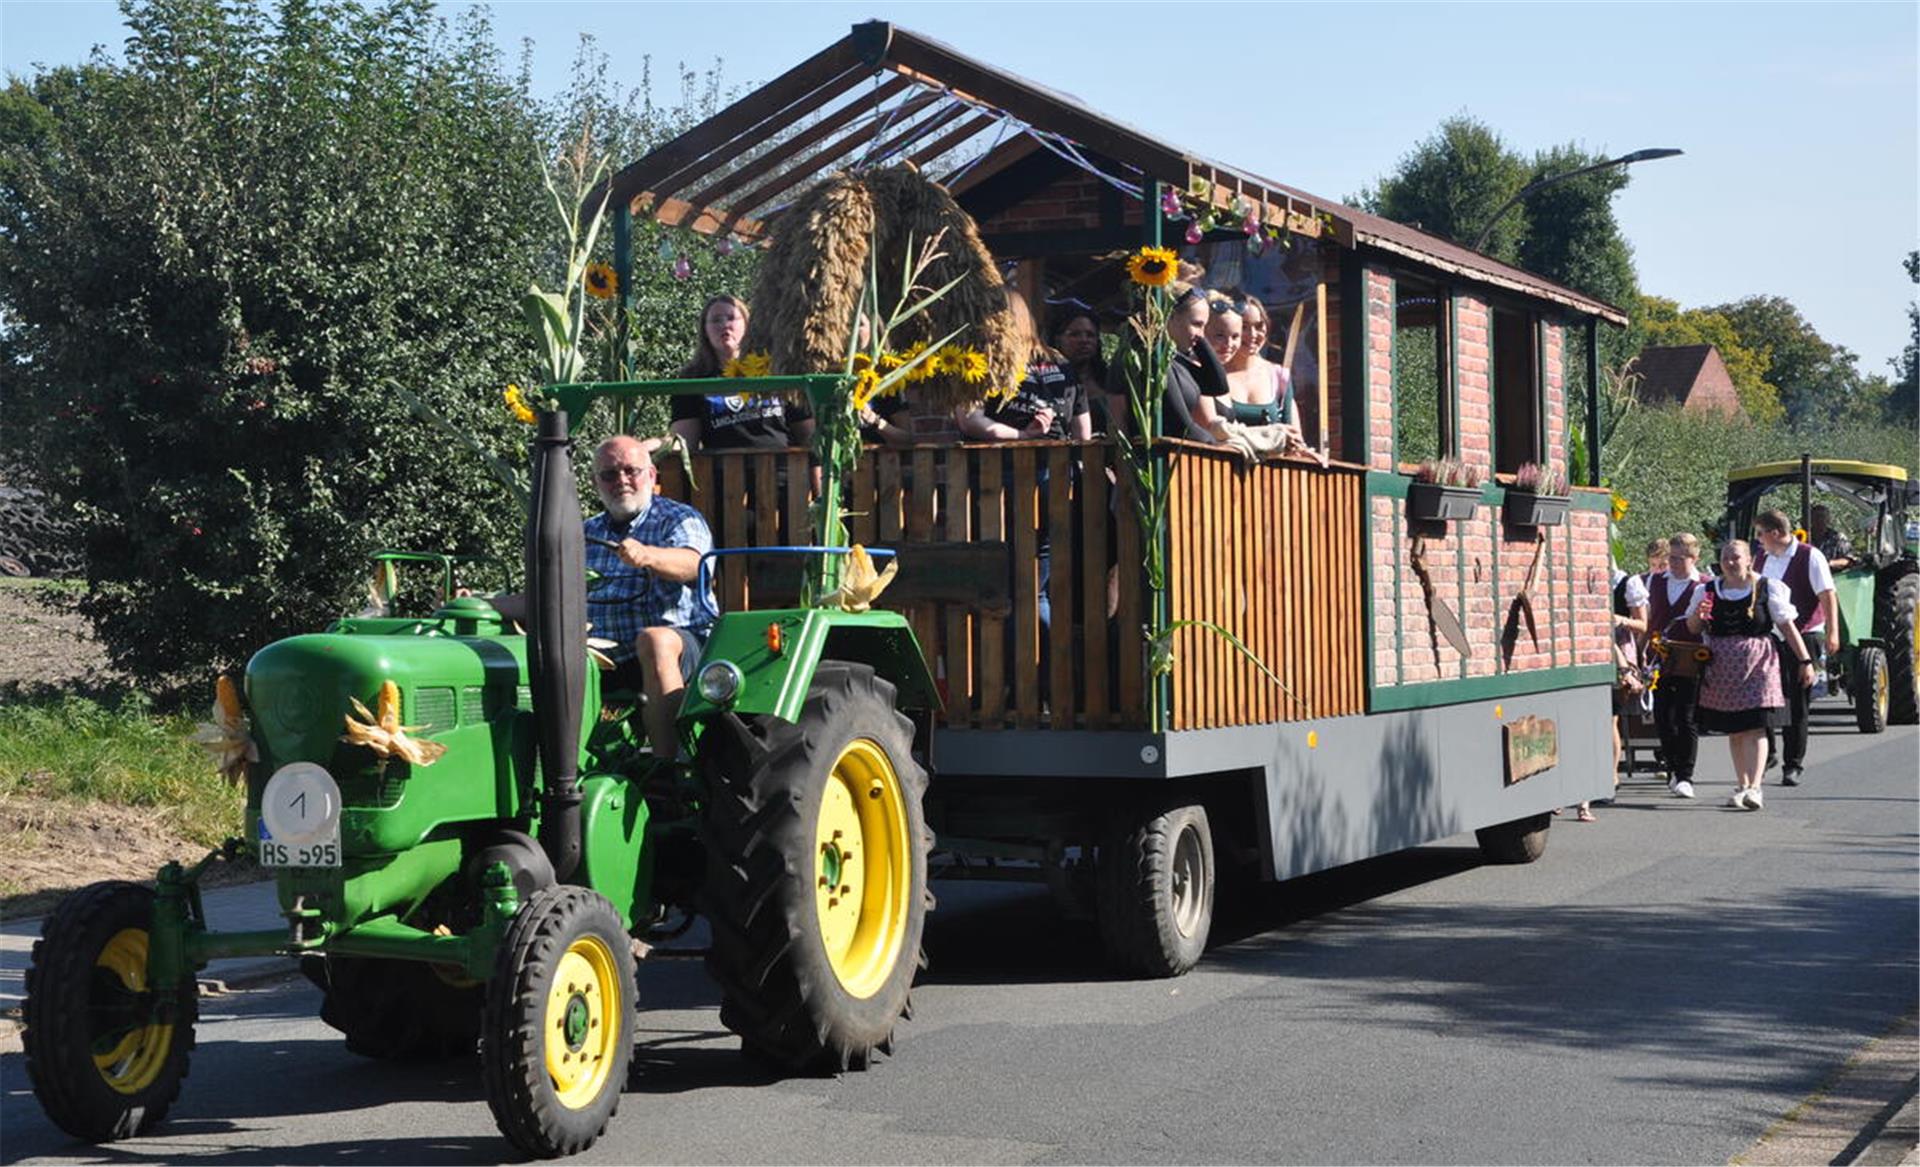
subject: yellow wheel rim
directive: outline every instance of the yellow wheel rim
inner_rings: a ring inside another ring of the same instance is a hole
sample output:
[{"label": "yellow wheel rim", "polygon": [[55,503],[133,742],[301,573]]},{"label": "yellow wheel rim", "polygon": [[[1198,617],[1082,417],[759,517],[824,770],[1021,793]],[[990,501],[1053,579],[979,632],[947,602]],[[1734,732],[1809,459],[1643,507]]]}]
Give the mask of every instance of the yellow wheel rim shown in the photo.
[{"label": "yellow wheel rim", "polygon": [[901,955],[907,926],[911,888],[911,849],[905,800],[897,773],[883,748],[864,737],[849,744],[834,763],[823,793],[816,829],[816,906],[821,936],[830,965],[845,991],[857,998],[870,998],[888,981]]},{"label": "yellow wheel rim", "polygon": [[602,1093],[614,1064],[624,998],[612,953],[598,937],[589,935],[576,938],[559,961],[547,998],[544,1021],[546,1067],[560,1104],[575,1111],[588,1106]]},{"label": "yellow wheel rim", "polygon": [[148,934],[144,929],[130,928],[121,930],[110,939],[96,959],[89,1006],[94,1063],[103,1080],[116,1092],[132,1095],[154,1084],[166,1063],[172,1045],[173,1025],[145,1023],[151,1009],[141,1001],[147,989]]}]

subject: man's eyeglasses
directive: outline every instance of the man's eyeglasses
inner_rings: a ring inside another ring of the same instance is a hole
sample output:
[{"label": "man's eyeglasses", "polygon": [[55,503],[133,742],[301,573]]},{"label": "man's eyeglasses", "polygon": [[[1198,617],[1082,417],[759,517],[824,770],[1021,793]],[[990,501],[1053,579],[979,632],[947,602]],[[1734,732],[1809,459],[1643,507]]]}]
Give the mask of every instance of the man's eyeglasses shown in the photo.
[{"label": "man's eyeglasses", "polygon": [[638,479],[643,478],[652,472],[652,467],[622,466],[613,466],[600,469],[596,475],[599,481],[607,483],[615,483],[627,477]]}]

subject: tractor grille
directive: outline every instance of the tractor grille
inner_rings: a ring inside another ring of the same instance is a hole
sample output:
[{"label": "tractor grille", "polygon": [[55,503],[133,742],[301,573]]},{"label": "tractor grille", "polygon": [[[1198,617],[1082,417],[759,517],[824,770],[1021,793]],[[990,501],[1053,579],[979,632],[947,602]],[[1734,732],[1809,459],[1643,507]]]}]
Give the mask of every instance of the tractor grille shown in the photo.
[{"label": "tractor grille", "polygon": [[461,690],[459,719],[462,725],[480,724],[486,720],[485,697],[485,689],[480,686],[467,686]]},{"label": "tractor grille", "polygon": [[430,735],[445,732],[454,728],[456,724],[455,692],[453,688],[421,688],[414,693],[414,718],[421,735]]}]

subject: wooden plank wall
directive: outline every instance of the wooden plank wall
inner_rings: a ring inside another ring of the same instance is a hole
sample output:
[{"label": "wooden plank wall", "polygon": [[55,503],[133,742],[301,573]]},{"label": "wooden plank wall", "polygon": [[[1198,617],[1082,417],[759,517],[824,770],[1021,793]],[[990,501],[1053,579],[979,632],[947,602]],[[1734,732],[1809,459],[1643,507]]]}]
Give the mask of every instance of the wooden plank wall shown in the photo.
[{"label": "wooden plank wall", "polygon": [[1365,473],[1339,465],[1326,470],[1295,462],[1268,462],[1246,468],[1235,454],[1187,443],[1177,445],[1169,491],[1169,581],[1172,619],[1209,621],[1236,635],[1282,681],[1277,685],[1224,637],[1200,627],[1183,628],[1175,634],[1171,729],[1184,730],[1306,719],[1363,712],[1365,697],[1364,531],[1361,508]]},{"label": "wooden plank wall", "polygon": [[[1010,613],[959,602],[911,604],[904,609],[947,701],[943,724],[952,728],[1144,728],[1146,700],[1142,542],[1129,491],[1110,476],[1114,454],[1105,444],[1020,443],[867,451],[852,474],[846,497],[851,537],[869,546],[897,546],[909,557],[913,543],[1005,543],[1012,568]],[[720,548],[806,542],[809,473],[803,453],[744,451],[695,456],[692,487],[676,457],[661,458],[661,491],[702,510]],[[748,565],[739,557],[722,560],[715,592],[723,610],[742,611],[752,602]],[[1050,548],[1051,579],[1046,592],[1054,617],[1048,630],[1039,624],[1039,552],[1043,539]],[[1133,570],[1110,570],[1115,563],[1135,565]]]}]

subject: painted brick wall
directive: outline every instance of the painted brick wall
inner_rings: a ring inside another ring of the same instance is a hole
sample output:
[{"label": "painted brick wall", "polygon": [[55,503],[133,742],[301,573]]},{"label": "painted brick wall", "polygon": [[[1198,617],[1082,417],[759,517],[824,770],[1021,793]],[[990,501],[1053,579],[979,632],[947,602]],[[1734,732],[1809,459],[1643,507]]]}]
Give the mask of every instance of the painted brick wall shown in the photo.
[{"label": "painted brick wall", "polygon": [[[1005,232],[1084,229],[1099,227],[1103,184],[1092,176],[1076,171],[1054,181],[1012,206],[977,223],[983,235]],[[1127,223],[1141,222],[1138,201],[1123,199],[1123,214]]]},{"label": "painted brick wall", "polygon": [[1568,424],[1566,391],[1564,330],[1559,324],[1549,323],[1542,326],[1543,344],[1545,355],[1545,393],[1549,466],[1565,474],[1567,470],[1567,442]]},{"label": "painted brick wall", "polygon": [[1459,453],[1464,461],[1479,468],[1484,480],[1492,474],[1492,389],[1490,358],[1490,337],[1491,315],[1486,301],[1459,293],[1455,299],[1455,366],[1457,370]]},{"label": "painted brick wall", "polygon": [[[1603,664],[1609,662],[1610,597],[1606,512],[1574,509],[1566,526],[1540,529],[1507,527],[1498,506],[1482,506],[1472,520],[1444,524],[1408,524],[1401,500],[1371,499],[1373,530],[1374,678],[1377,685],[1409,684],[1554,667]],[[1490,313],[1484,300],[1461,294],[1455,317],[1460,456],[1487,474],[1491,469],[1491,387],[1488,345]],[[1564,470],[1567,414],[1563,328],[1543,328],[1550,461]],[[1423,534],[1422,556],[1436,597],[1447,600],[1462,624],[1472,654],[1464,662],[1447,641],[1431,632],[1424,593],[1410,560],[1415,533]],[[1503,642],[1514,604],[1539,547],[1539,561],[1530,595],[1539,639],[1528,633],[1522,618],[1510,645]],[[1376,441],[1370,443],[1370,466],[1383,470],[1378,439],[1384,426],[1390,434],[1390,399],[1376,380],[1371,412]],[[1381,299],[1391,296],[1390,282],[1368,273],[1370,326]],[[1369,326],[1370,373],[1379,378],[1377,338]]]},{"label": "painted brick wall", "polygon": [[1390,272],[1369,264],[1364,271],[1364,289],[1367,317],[1365,356],[1367,363],[1368,418],[1367,467],[1378,470],[1394,470],[1393,451],[1394,417],[1392,375],[1392,356],[1395,283]]}]

